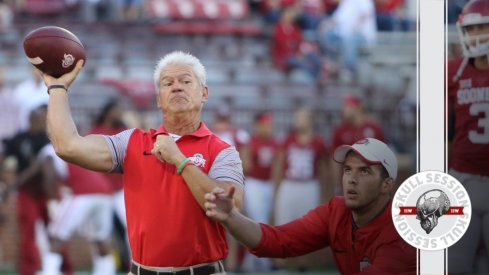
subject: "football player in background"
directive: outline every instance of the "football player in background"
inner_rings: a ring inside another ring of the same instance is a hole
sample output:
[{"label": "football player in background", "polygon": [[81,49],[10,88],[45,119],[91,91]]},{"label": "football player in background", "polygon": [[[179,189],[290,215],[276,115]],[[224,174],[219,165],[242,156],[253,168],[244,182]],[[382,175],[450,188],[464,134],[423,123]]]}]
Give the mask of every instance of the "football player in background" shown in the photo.
[{"label": "football player in background", "polygon": [[[299,107],[294,111],[293,120],[290,131],[278,147],[276,159],[272,172],[272,179],[274,183],[273,215],[273,223],[279,225],[287,223],[307,213],[308,210],[318,206],[321,202],[330,198],[332,193],[332,186],[327,184],[328,167],[327,148],[324,140],[316,131],[314,123],[314,114],[313,110],[306,107]],[[307,270],[316,260],[310,255],[294,259],[290,259],[285,263],[277,262],[277,267],[295,268],[301,271]]]},{"label": "football player in background", "polygon": [[[457,178],[465,187],[471,199],[473,209],[471,221],[466,233],[457,243],[448,249],[448,271],[453,274],[465,274],[479,272],[487,274],[488,270],[477,268],[477,258],[484,257],[486,258],[478,262],[487,264],[489,260],[487,250],[489,246],[489,205],[486,198],[489,191],[489,62],[489,0],[472,0],[465,5],[459,17],[457,27],[463,50],[463,57],[452,59],[448,63],[449,138],[451,144],[449,148],[449,160],[450,174]],[[485,255],[481,254],[485,249]]]},{"label": "football player in background", "polygon": [[[249,217],[259,222],[267,223],[271,221],[272,211],[272,204],[274,193],[274,187],[272,179],[272,169],[275,162],[279,144],[277,140],[274,136],[275,131],[273,117],[272,113],[266,111],[255,114],[254,125],[254,131],[251,136],[250,141],[250,157],[246,180],[244,202],[244,209]],[[241,269],[244,272],[269,272],[272,267],[272,263],[270,259],[262,258],[258,258],[249,253],[245,253]]]}]

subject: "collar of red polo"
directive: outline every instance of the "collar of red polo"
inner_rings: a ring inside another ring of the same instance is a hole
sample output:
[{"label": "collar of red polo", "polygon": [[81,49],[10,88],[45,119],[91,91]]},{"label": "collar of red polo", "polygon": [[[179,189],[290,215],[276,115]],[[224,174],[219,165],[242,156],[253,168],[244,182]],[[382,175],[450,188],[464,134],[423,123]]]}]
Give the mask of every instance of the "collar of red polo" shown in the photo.
[{"label": "collar of red polo", "polygon": [[[201,122],[199,128],[195,131],[192,133],[188,134],[189,136],[200,137],[204,137],[212,134],[212,133],[203,122]],[[164,134],[169,134],[165,128],[163,124],[154,132],[153,137],[156,137],[157,135]]]}]

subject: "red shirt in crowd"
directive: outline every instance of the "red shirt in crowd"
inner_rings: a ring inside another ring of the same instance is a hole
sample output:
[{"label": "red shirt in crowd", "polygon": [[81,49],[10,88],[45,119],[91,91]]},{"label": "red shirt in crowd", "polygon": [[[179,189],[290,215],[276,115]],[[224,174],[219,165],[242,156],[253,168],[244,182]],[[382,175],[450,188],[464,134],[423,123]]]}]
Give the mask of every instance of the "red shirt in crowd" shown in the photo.
[{"label": "red shirt in crowd", "polygon": [[404,0],[376,0],[375,3],[375,8],[377,13],[392,14],[390,13],[396,12],[394,11],[403,4]]},{"label": "red shirt in crowd", "polygon": [[110,182],[105,175],[99,172],[94,171],[83,168],[75,164],[67,163],[68,171],[68,175],[66,180],[66,184],[70,187],[72,192],[74,195],[91,194],[112,194],[112,187]]},{"label": "red shirt in crowd", "polygon": [[318,169],[320,158],[327,158],[327,150],[324,142],[320,136],[314,136],[309,143],[305,144],[299,143],[294,133],[291,133],[286,139],[282,147],[285,152],[285,172],[284,177],[289,180],[304,181],[316,179],[318,175]]},{"label": "red shirt in crowd", "polygon": [[275,67],[282,70],[286,69],[286,60],[290,57],[297,55],[299,52],[300,46],[303,40],[302,37],[302,33],[300,29],[297,25],[293,24],[285,24],[278,22],[275,26],[273,36],[271,54],[272,52],[273,63]]},{"label": "red shirt in crowd", "polygon": [[323,3],[325,10],[326,13],[329,14],[333,13],[334,11],[338,6],[340,0],[323,0]]},{"label": "red shirt in crowd", "polygon": [[287,224],[275,227],[264,224],[260,224],[263,233],[259,245],[250,252],[261,257],[273,257],[282,258],[303,255],[329,246],[333,253],[338,270],[344,275],[359,274],[416,274],[416,249],[405,242],[398,234],[394,226],[391,215],[391,201],[386,207],[383,212],[367,225],[354,229],[351,210],[346,207],[343,197],[334,197],[328,204],[324,204],[312,210],[302,217]]},{"label": "red shirt in crowd", "polygon": [[489,104],[489,72],[486,70],[477,70],[469,61],[459,78],[455,82],[453,79],[462,62],[462,58],[458,58],[448,62],[448,94],[449,106],[453,106],[453,110],[455,119],[454,126],[454,135],[451,148],[451,161],[450,166],[460,172],[489,176]]},{"label": "red shirt in crowd", "polygon": [[337,126],[334,131],[332,141],[334,146],[330,149],[335,149],[339,146],[346,144],[353,144],[357,141],[366,138],[375,138],[381,141],[385,142],[385,138],[384,133],[380,125],[372,121],[366,121],[363,125],[359,126],[355,126],[350,123],[343,123]]},{"label": "red shirt in crowd", "polygon": [[[192,194],[182,176],[176,173],[177,168],[173,165],[166,162],[162,162],[151,153],[157,135],[167,133],[162,125],[158,130],[151,129],[148,133],[138,129],[134,130],[128,141],[126,154],[123,165],[124,173],[124,191],[127,215],[128,234],[133,260],[142,265],[157,267],[180,267],[212,262],[224,259],[228,251],[225,230],[219,223],[209,219]],[[223,150],[230,146],[212,133],[202,122],[200,128],[192,134],[181,136],[176,142],[179,148],[185,156],[192,157],[195,165],[207,175],[217,155]]]},{"label": "red shirt in crowd", "polygon": [[271,174],[272,168],[277,152],[278,148],[278,144],[274,138],[264,139],[256,136],[252,136],[250,141],[251,157],[251,162],[253,163],[253,167],[247,176],[257,179],[264,180],[271,180]]}]

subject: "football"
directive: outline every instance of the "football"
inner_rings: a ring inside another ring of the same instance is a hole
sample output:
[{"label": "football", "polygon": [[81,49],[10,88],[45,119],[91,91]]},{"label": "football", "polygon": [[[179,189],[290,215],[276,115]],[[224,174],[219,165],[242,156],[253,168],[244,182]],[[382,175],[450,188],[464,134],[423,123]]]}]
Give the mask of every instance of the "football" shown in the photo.
[{"label": "football", "polygon": [[30,63],[43,72],[57,78],[71,71],[79,60],[82,59],[86,61],[86,54],[85,49],[80,40],[71,32],[63,28],[55,26],[44,26],[36,29],[27,34],[23,41],[24,51]]}]

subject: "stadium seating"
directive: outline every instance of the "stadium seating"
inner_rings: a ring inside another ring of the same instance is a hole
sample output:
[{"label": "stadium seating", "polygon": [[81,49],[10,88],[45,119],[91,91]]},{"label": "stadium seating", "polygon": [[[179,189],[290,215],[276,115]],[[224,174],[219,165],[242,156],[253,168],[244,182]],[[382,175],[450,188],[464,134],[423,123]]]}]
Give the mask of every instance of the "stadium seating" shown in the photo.
[{"label": "stadium seating", "polygon": [[[180,50],[190,52],[198,56],[207,67],[209,91],[211,96],[204,109],[208,115],[221,104],[231,104],[240,127],[251,127],[247,123],[256,111],[263,109],[270,109],[286,117],[277,120],[279,131],[284,131],[290,121],[291,110],[300,104],[307,104],[323,114],[320,120],[327,126],[320,129],[324,136],[328,136],[332,125],[336,124],[340,118],[337,114],[341,97],[346,93],[354,91],[364,93],[369,100],[369,108],[377,115],[382,115],[386,127],[397,128],[398,116],[393,112],[404,93],[408,82],[413,80],[416,61],[416,34],[408,32],[380,32],[378,38],[378,45],[362,56],[359,65],[359,82],[357,86],[346,86],[338,84],[317,85],[302,72],[293,72],[287,75],[274,69],[271,63],[269,51],[269,36],[244,36],[231,33],[221,33],[208,36],[201,33],[161,33],[154,30],[154,22],[126,25],[99,23],[95,25],[86,25],[76,22],[65,20],[58,23],[74,32],[84,44],[88,51],[86,67],[78,77],[74,90],[79,88],[75,95],[83,104],[73,103],[81,128],[87,128],[88,120],[82,118],[82,112],[88,112],[88,116],[109,98],[115,96],[123,97],[142,110],[153,107],[154,91],[152,80],[154,66],[160,57],[173,50]],[[14,68],[6,73],[7,80],[13,85],[29,75],[30,66],[25,59],[21,47],[0,51],[0,62]],[[43,21],[33,20],[24,22],[16,22],[20,38]],[[222,13],[222,20],[241,20],[246,23],[255,22],[230,13]],[[81,99],[83,94],[90,95],[94,93],[98,96],[95,100]],[[217,22],[216,19],[202,18],[210,23]],[[203,3],[197,0],[185,2]],[[216,1],[220,5],[225,5],[220,1]],[[45,24],[53,24],[47,20]]]}]

